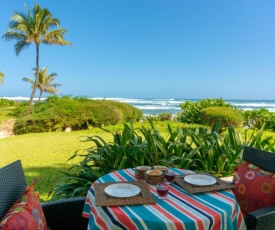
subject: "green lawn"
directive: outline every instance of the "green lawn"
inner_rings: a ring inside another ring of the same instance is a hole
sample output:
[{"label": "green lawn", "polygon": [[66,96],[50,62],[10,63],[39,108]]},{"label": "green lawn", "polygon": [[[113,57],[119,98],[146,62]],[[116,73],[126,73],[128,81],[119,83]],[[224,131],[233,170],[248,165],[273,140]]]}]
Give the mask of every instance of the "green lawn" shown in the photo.
[{"label": "green lawn", "polygon": [[[46,200],[49,192],[55,183],[56,178],[60,175],[58,171],[67,171],[71,164],[80,161],[76,160],[70,162],[66,162],[69,157],[77,150],[86,148],[91,146],[91,142],[82,142],[78,139],[82,136],[90,136],[94,134],[95,130],[88,130],[84,131],[79,131],[68,133],[63,132],[53,133],[43,133],[20,135],[8,138],[0,139],[0,168],[16,160],[20,159],[22,163],[28,183],[31,183],[35,178],[39,179],[37,186],[42,202]],[[111,135],[106,133],[99,134],[106,140],[111,140]]]}]

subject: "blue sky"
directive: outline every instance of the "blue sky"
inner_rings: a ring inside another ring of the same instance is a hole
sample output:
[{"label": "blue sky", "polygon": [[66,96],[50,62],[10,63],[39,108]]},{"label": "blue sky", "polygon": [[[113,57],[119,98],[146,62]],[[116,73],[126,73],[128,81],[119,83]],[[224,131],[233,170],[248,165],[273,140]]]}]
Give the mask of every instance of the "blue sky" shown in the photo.
[{"label": "blue sky", "polygon": [[[57,72],[56,83],[62,84],[61,89],[64,95],[99,97],[161,98],[199,99],[204,98],[245,99],[275,99],[275,0],[233,0],[229,1],[223,0],[80,0],[58,1],[48,0],[34,1],[2,0],[0,11],[0,34],[7,31],[11,15],[15,10],[25,12],[24,2],[31,8],[36,3],[49,9],[52,14],[60,20],[61,26],[67,29],[66,39],[72,42],[72,46],[65,47],[40,45],[40,67],[48,67],[49,73]],[[35,46],[33,45],[21,52],[19,56],[15,55],[14,47],[15,41],[6,42],[1,38],[0,43],[0,69],[5,75],[4,85],[0,86],[0,96],[30,96],[31,90],[29,83],[23,82],[22,77],[33,77],[32,69],[35,65]]]}]

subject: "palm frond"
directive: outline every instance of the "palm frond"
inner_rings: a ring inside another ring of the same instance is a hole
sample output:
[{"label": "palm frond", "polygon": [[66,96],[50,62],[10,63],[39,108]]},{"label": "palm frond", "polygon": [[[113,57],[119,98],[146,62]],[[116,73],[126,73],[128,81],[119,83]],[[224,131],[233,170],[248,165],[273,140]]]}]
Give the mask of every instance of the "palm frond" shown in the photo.
[{"label": "palm frond", "polygon": [[23,49],[28,47],[31,43],[26,42],[25,40],[22,40],[18,42],[15,44],[15,47],[16,55],[19,55],[22,50]]}]

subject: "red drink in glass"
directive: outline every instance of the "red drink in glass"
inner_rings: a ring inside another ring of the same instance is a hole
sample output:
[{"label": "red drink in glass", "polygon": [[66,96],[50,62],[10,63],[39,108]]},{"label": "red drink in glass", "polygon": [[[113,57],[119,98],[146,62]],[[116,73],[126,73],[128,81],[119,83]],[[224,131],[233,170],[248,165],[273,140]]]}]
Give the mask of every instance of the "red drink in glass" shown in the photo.
[{"label": "red drink in glass", "polygon": [[175,178],[175,173],[171,171],[167,171],[166,173],[165,171],[165,178],[167,183],[170,184],[174,182]]},{"label": "red drink in glass", "polygon": [[156,185],[156,189],[158,194],[158,198],[161,199],[166,199],[168,195],[169,185],[164,183],[160,183]]}]

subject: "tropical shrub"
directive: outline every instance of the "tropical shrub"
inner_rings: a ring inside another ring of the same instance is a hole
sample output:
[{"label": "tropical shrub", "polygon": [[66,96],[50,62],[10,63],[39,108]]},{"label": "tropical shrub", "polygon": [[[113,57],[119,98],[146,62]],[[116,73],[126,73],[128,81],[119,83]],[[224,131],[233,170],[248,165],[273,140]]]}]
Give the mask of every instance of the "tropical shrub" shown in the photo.
[{"label": "tropical shrub", "polygon": [[172,114],[170,113],[160,113],[158,116],[159,120],[162,121],[167,121],[172,120]]},{"label": "tropical shrub", "polygon": [[201,124],[201,120],[200,111],[205,108],[212,107],[227,107],[233,109],[233,110],[242,111],[240,108],[224,101],[221,97],[217,99],[205,99],[194,102],[188,101],[184,101],[184,103],[180,104],[180,106],[182,110],[182,112],[177,114],[177,117],[178,121],[184,122],[188,123]]},{"label": "tropical shrub", "polygon": [[0,98],[0,108],[2,108],[10,106],[15,106],[13,105],[17,104],[17,102],[13,100],[9,100],[4,98]]},{"label": "tropical shrub", "polygon": [[14,133],[19,134],[41,132],[59,131],[64,130],[68,127],[70,127],[75,130],[87,129],[92,126],[100,126],[113,125],[132,120],[137,121],[142,118],[142,111],[130,105],[125,103],[106,100],[92,100],[87,98],[81,97],[72,98],[67,96],[61,97],[53,96],[42,102],[39,102],[34,105],[29,113],[22,112],[25,115],[18,118],[14,126]]},{"label": "tropical shrub", "polygon": [[161,113],[157,115],[155,114],[146,115],[145,118],[145,120],[158,121],[171,121],[172,119],[172,114],[170,113]]},{"label": "tropical shrub", "polygon": [[26,110],[28,106],[28,102],[26,101],[22,102],[17,102],[19,103],[15,104],[15,108],[14,109],[9,115],[13,116],[17,118],[18,118],[24,115],[24,113]]},{"label": "tropical shrub", "polygon": [[69,160],[79,158],[80,162],[76,164],[67,172],[63,172],[62,181],[67,181],[64,183],[57,183],[52,191],[53,199],[59,199],[67,197],[85,196],[92,183],[100,177],[115,170],[135,167],[141,165],[164,165],[170,167],[183,168],[195,171],[207,171],[217,176],[223,176],[232,175],[236,163],[241,157],[244,144],[254,147],[264,148],[270,150],[274,150],[274,142],[269,136],[263,139],[263,135],[257,131],[250,133],[246,132],[244,142],[241,131],[235,131],[234,127],[229,127],[227,131],[222,135],[217,132],[220,128],[220,122],[218,122],[214,130],[205,127],[189,128],[182,128],[178,127],[173,129],[167,124],[168,137],[164,137],[156,128],[152,121],[149,128],[142,127],[138,129],[134,129],[132,124],[124,124],[124,129],[120,132],[113,133],[113,142],[106,143],[100,136],[93,135],[82,140],[92,142],[91,148],[76,151]]},{"label": "tropical shrub", "polygon": [[260,128],[264,125],[266,130],[268,130],[275,131],[275,113],[263,108],[262,109],[256,110],[248,110],[243,112],[244,120],[244,126],[249,128],[256,129],[262,129]]},{"label": "tropical shrub", "polygon": [[236,128],[238,128],[242,127],[244,118],[243,119],[242,113],[236,110],[226,107],[210,107],[203,109],[200,111],[200,115],[201,123],[205,125],[207,125],[213,127],[214,127],[220,118],[221,122],[221,130],[225,130],[226,127],[232,126]]}]

